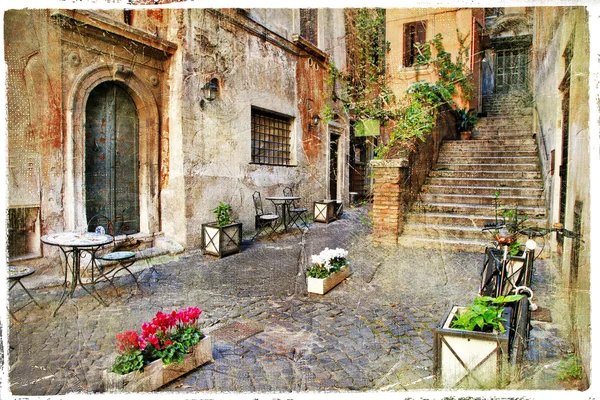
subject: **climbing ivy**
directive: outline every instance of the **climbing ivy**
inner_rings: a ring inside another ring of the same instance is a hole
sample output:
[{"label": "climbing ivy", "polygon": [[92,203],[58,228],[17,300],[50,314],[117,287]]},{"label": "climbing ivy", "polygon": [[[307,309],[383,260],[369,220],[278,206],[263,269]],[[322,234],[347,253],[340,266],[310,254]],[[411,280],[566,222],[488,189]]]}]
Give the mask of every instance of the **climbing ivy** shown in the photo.
[{"label": "climbing ivy", "polygon": [[339,99],[354,120],[377,119],[383,125],[391,128],[390,138],[386,144],[382,143],[376,150],[376,158],[393,157],[402,148],[415,149],[415,140],[425,140],[427,134],[435,127],[436,113],[440,105],[456,106],[454,98],[460,96],[465,102],[472,98],[474,90],[470,69],[467,64],[469,50],[466,44],[468,35],[463,36],[457,31],[459,49],[456,59],[452,61],[452,55],[444,49],[442,35],[438,34],[431,40],[417,47],[418,53],[417,62],[418,66],[433,66],[439,79],[434,83],[419,81],[412,84],[402,98],[398,99],[387,85],[385,58],[390,49],[390,44],[385,39],[385,10],[377,8],[373,9],[361,8],[348,11],[346,31],[348,54],[348,68],[344,71],[339,71],[332,62],[329,66],[326,80],[325,105],[322,111],[322,119],[332,119],[333,112],[330,104]]},{"label": "climbing ivy", "polygon": [[467,35],[461,36],[457,29],[457,36],[459,44],[459,50],[455,61],[452,60],[452,55],[444,49],[442,35],[438,34],[431,40],[417,47],[418,52],[417,61],[417,66],[433,66],[438,76],[438,80],[434,84],[422,80],[412,84],[405,94],[404,103],[394,114],[395,125],[392,131],[388,142],[380,145],[376,150],[376,158],[384,158],[395,155],[398,147],[414,150],[416,140],[424,141],[427,134],[431,132],[435,126],[436,114],[440,106],[446,104],[456,108],[454,97],[459,95],[463,101],[469,101],[474,93],[472,74],[467,64],[469,53],[466,43]]}]

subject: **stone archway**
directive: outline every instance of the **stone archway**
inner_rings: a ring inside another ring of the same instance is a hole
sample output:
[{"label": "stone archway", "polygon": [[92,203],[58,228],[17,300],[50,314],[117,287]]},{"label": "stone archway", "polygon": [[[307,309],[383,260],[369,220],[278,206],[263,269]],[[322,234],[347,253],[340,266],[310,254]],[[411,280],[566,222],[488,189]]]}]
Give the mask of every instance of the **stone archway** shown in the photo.
[{"label": "stone archway", "polygon": [[116,83],[126,91],[133,101],[137,110],[139,123],[139,152],[139,229],[141,233],[151,234],[160,230],[159,204],[159,156],[160,152],[159,127],[159,108],[150,89],[127,65],[116,63],[90,66],[76,78],[67,100],[68,107],[65,111],[67,119],[65,149],[65,192],[63,199],[66,230],[82,230],[86,228],[84,177],[85,161],[85,140],[86,106],[90,93],[100,84],[106,82]]}]

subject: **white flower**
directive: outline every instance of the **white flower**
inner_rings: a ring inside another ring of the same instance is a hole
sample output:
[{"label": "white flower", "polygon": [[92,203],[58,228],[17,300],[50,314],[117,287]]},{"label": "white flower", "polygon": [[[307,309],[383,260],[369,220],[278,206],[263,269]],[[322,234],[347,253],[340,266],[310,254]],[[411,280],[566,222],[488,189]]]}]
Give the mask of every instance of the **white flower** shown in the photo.
[{"label": "white flower", "polygon": [[331,261],[335,259],[341,261],[345,261],[345,259],[348,255],[348,251],[341,248],[332,249],[326,248],[317,255],[311,255],[311,263],[322,266],[328,270],[332,269]]}]

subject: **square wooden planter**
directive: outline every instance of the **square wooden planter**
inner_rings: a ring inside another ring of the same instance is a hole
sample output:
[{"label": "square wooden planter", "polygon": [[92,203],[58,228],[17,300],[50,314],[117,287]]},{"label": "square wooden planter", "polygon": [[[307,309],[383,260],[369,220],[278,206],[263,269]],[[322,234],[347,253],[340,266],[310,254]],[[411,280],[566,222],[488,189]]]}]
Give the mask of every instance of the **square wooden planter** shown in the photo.
[{"label": "square wooden planter", "polygon": [[434,331],[434,371],[437,386],[441,388],[474,389],[488,389],[504,387],[508,381],[509,375],[509,323],[512,311],[509,307],[505,308],[503,313],[505,332],[501,334],[460,330],[449,327],[454,316],[462,307],[453,306],[448,310]]},{"label": "square wooden planter", "polygon": [[142,371],[135,371],[125,375],[116,374],[107,370],[104,373],[103,378],[106,392],[150,392],[168,383],[182,375],[200,366],[209,362],[213,362],[211,338],[206,335],[201,341],[191,348],[181,364],[177,363],[173,363],[166,365],[159,359],[145,366]]},{"label": "square wooden planter", "polygon": [[328,223],[336,219],[336,212],[337,202],[334,200],[323,200],[319,201],[315,201],[314,204],[313,220],[316,222]]},{"label": "square wooden planter", "polygon": [[223,226],[219,226],[214,223],[208,223],[206,224],[202,224],[202,244],[203,254],[209,254],[221,257],[235,253],[241,252],[242,234],[242,223],[235,223]]},{"label": "square wooden planter", "polygon": [[350,272],[350,268],[347,264],[346,266],[342,267],[340,271],[334,273],[323,279],[307,277],[307,290],[309,293],[324,294],[326,293],[345,279],[349,276]]}]

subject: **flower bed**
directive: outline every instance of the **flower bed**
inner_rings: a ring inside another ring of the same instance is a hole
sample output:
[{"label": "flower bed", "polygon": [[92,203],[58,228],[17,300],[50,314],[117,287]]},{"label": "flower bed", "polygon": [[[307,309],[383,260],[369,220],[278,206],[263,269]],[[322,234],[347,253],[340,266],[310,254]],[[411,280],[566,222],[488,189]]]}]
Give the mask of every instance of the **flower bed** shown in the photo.
[{"label": "flower bed", "polygon": [[325,248],[320,254],[311,256],[313,266],[307,270],[307,290],[311,293],[324,294],[348,277],[350,273],[350,269],[346,258],[349,253],[345,250],[340,248],[334,249]]},{"label": "flower bed", "polygon": [[198,307],[190,308],[168,314],[158,312],[151,322],[142,324],[142,334],[138,335],[137,331],[122,332],[117,335],[117,346],[119,353],[110,370],[104,373],[105,390],[111,392],[127,392],[152,391],[200,365],[213,361],[211,341],[209,337],[203,335],[196,323],[202,311]]}]

